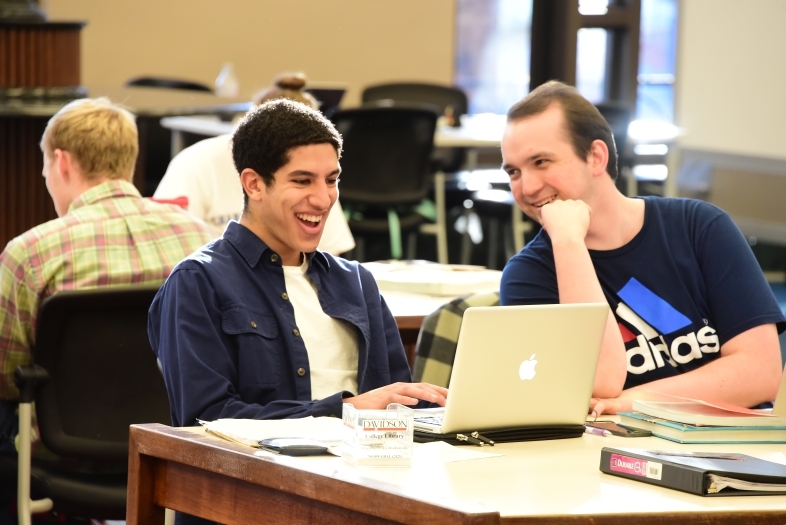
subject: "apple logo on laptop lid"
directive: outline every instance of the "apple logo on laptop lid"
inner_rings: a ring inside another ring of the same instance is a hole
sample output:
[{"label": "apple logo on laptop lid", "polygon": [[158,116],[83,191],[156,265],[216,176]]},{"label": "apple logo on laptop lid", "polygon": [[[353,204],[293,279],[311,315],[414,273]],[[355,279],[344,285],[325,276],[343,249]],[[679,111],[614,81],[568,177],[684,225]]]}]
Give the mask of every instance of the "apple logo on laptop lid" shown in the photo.
[{"label": "apple logo on laptop lid", "polygon": [[538,361],[535,358],[536,354],[532,354],[532,355],[528,360],[524,360],[521,364],[519,370],[519,375],[522,380],[529,380],[533,379],[536,374],[535,367]]}]

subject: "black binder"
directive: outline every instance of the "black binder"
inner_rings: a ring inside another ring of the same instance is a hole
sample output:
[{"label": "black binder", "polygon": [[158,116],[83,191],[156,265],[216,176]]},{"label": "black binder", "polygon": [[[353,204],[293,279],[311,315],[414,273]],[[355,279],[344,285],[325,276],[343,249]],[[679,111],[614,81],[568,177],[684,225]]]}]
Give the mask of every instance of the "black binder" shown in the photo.
[{"label": "black binder", "polygon": [[[604,473],[702,496],[740,496],[763,495],[786,495],[786,465],[763,460],[742,454],[734,454],[694,452],[676,450],[662,451],[652,451],[636,449],[617,449],[605,447],[601,450],[600,469]],[[784,488],[773,491],[753,490],[740,490],[733,488],[726,488],[714,493],[718,486],[713,483],[712,474],[749,482],[772,484],[782,484]]]}]

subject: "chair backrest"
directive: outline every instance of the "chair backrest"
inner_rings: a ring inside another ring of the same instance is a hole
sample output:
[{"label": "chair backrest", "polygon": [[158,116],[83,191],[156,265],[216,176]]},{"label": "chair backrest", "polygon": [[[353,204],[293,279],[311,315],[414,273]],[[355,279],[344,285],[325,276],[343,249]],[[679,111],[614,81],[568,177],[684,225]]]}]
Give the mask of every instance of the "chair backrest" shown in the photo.
[{"label": "chair backrest", "polygon": [[[440,115],[445,114],[448,107],[452,108],[453,118],[453,126],[459,127],[460,123],[460,116],[466,114],[468,109],[468,100],[464,91],[456,87],[425,83],[390,83],[367,87],[362,94],[362,103],[368,103],[389,100],[400,103],[414,103],[427,104],[436,108]],[[432,157],[432,170],[450,173],[460,170],[464,162],[466,154],[464,148],[442,148],[435,151]]]},{"label": "chair backrest", "polygon": [[334,114],[332,119],[337,129],[343,136],[344,148],[340,162],[342,170],[339,188],[342,204],[351,202],[384,205],[419,203],[429,192],[430,163],[437,117],[433,112],[417,108],[391,107],[345,109]]},{"label": "chair backrest", "polygon": [[459,116],[466,114],[468,107],[468,100],[465,92],[456,87],[425,83],[390,83],[372,86],[365,88],[362,94],[362,102],[366,103],[388,99],[398,102],[425,103],[435,105],[444,113],[447,107],[451,106],[455,120],[454,125],[459,126]]},{"label": "chair backrest", "polygon": [[467,308],[477,306],[496,306],[500,305],[499,292],[487,292],[470,295],[453,300],[439,308],[425,318],[418,336],[413,367],[413,380],[417,382],[426,382],[447,387],[450,381],[458,340],[461,325],[464,313]]},{"label": "chair backrest", "polygon": [[152,87],[170,89],[176,89],[207,92],[212,94],[213,90],[209,86],[193,81],[179,79],[156,77],[136,77],[127,81],[125,85],[129,87],[137,86],[142,87]]},{"label": "chair backrest", "polygon": [[324,115],[329,118],[340,108],[340,105],[346,91],[346,88],[318,88],[306,88],[304,91],[312,95],[319,103],[319,111]]},{"label": "chair backrest", "polygon": [[159,286],[108,287],[88,290],[62,291],[45,300],[41,307],[37,323],[34,361],[49,373],[49,379],[36,392],[36,413],[42,441],[51,451],[60,456],[92,461],[127,463],[129,425],[137,423],[170,423],[170,410],[164,382],[147,336],[147,312]]}]

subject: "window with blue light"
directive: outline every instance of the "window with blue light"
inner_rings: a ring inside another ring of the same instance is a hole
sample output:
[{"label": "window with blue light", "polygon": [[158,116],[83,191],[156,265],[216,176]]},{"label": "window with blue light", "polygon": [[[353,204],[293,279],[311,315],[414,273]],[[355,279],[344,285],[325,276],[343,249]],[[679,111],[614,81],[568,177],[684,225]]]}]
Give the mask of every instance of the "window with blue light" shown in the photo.
[{"label": "window with blue light", "polygon": [[469,100],[469,113],[506,113],[509,107],[529,93],[530,49],[530,33],[532,10],[532,0],[457,0],[456,17],[455,83],[467,93]]},{"label": "window with blue light", "polygon": [[[456,21],[455,84],[466,91],[470,102],[469,113],[505,113],[509,107],[529,92],[530,40],[532,17],[532,0],[456,0]],[[676,68],[677,0],[641,0],[640,37],[636,119],[669,123],[674,121],[674,83]],[[608,30],[600,28],[582,28],[578,34],[576,86],[592,102],[602,102],[605,92],[608,43]],[[610,0],[580,0],[579,9],[581,14],[603,14],[608,7]]]}]

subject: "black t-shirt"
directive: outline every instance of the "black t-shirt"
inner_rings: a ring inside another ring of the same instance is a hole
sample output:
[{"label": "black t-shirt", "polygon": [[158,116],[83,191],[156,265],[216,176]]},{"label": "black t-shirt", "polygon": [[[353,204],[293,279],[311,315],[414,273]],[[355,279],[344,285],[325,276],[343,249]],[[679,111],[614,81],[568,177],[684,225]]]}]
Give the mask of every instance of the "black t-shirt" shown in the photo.
[{"label": "black t-shirt", "polygon": [[[779,332],[786,328],[786,321],[745,239],[727,214],[709,203],[688,199],[645,197],[645,219],[641,231],[625,246],[609,251],[589,251],[597,276],[623,336],[628,358],[627,388],[693,370],[719,357],[720,346],[742,332],[763,324],[778,323]],[[505,266],[501,286],[501,305],[559,303],[559,297],[551,242],[547,232],[542,231]]]}]

